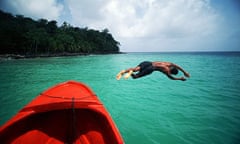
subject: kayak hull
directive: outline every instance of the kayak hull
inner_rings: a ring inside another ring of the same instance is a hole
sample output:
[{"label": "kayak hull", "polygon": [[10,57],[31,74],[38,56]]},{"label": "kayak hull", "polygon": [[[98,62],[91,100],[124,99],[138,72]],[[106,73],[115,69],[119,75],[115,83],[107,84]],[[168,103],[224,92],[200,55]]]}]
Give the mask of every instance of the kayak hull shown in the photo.
[{"label": "kayak hull", "polygon": [[62,83],[55,86],[42,93],[36,98],[22,109],[16,115],[0,128],[0,142],[5,143],[22,144],[20,143],[28,144],[32,143],[45,144],[45,143],[52,144],[75,143],[76,144],[124,144],[123,140],[116,126],[111,117],[103,105],[91,89],[85,85],[81,83],[73,81],[67,81],[69,82]]}]

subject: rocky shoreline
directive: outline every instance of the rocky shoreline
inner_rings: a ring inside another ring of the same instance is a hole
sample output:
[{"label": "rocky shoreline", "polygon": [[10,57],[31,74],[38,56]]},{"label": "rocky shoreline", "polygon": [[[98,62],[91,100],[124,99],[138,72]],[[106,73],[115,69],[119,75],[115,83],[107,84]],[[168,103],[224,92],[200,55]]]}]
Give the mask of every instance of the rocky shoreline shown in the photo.
[{"label": "rocky shoreline", "polygon": [[37,58],[41,58],[54,57],[60,57],[75,56],[81,56],[96,55],[100,55],[115,54],[125,54],[124,52],[120,52],[108,53],[70,53],[64,52],[64,53],[48,54],[43,54],[33,55],[29,55],[13,54],[4,54],[0,55],[0,60],[4,60],[19,59]]}]

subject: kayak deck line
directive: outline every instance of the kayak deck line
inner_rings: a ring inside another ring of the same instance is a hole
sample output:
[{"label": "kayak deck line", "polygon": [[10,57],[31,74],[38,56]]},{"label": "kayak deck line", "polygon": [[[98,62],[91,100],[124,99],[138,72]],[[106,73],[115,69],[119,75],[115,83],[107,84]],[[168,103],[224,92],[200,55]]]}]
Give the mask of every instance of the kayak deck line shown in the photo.
[{"label": "kayak deck line", "polygon": [[42,93],[40,93],[40,95],[52,98],[56,98],[65,99],[70,99],[74,98],[75,100],[79,100],[89,98],[87,97],[98,96],[94,94],[95,95],[91,95],[79,98],[71,97],[70,98],[65,96],[57,96],[49,95]]}]

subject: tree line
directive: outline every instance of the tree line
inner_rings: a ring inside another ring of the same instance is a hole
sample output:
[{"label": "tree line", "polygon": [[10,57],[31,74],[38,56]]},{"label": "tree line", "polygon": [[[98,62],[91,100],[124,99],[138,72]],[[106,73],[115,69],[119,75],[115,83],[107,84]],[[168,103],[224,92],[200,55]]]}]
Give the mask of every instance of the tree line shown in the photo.
[{"label": "tree line", "polygon": [[31,56],[44,54],[47,55],[65,53],[79,53],[86,54],[99,53],[103,54],[110,53],[119,53],[119,49],[120,43],[113,38],[108,29],[105,29],[101,31],[92,29],[75,27],[72,26],[66,22],[65,22],[60,26],[57,25],[57,21],[53,20],[49,21],[45,19],[34,20],[30,18],[19,15],[14,16],[8,13],[6,13],[0,10],[0,54],[9,54],[32,55]]}]

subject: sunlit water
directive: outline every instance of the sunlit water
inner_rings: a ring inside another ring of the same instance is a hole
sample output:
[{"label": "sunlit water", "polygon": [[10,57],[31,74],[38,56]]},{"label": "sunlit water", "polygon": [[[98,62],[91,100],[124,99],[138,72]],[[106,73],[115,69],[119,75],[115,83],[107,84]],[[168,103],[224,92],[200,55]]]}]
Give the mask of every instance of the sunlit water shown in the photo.
[{"label": "sunlit water", "polygon": [[[21,60],[14,60],[0,61],[0,125],[4,123],[26,104],[32,100],[37,95],[51,86],[69,80],[74,80],[83,82],[92,88],[104,104],[110,113],[121,133],[126,144],[230,144],[236,144],[240,142],[240,78],[239,74],[240,70],[240,53],[128,53],[130,54],[112,55],[100,55],[72,57],[50,58],[41,58]],[[148,76],[135,80],[134,79],[116,81],[115,76],[120,70],[138,65],[140,62],[145,60],[152,61],[169,61],[178,64],[191,74],[191,78],[184,82],[170,80],[163,74],[156,72]]]}]

